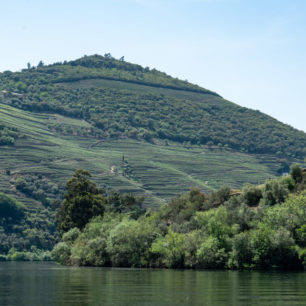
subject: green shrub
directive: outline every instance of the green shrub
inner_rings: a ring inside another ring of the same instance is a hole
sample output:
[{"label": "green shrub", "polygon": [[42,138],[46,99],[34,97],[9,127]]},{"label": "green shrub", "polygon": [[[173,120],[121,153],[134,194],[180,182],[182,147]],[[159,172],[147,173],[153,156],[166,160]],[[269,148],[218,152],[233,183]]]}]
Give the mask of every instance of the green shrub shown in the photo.
[{"label": "green shrub", "polygon": [[230,252],[230,256],[228,262],[228,267],[231,268],[237,268],[239,269],[245,267],[250,266],[252,262],[252,249],[251,247],[249,234],[246,232],[241,232],[233,237],[232,242],[232,251]]},{"label": "green shrub", "polygon": [[5,194],[0,192],[0,217],[5,218],[17,218],[15,219],[21,218],[24,214],[24,206],[20,203],[14,198]]},{"label": "green shrub", "polygon": [[107,242],[103,237],[99,237],[92,239],[88,239],[83,237],[77,241],[73,246],[71,250],[70,262],[75,265],[84,266],[106,266],[110,265],[110,261],[109,256],[106,250],[107,248]]},{"label": "green shrub", "polygon": [[59,242],[61,243],[56,244],[51,253],[52,258],[57,262],[61,263],[62,264],[68,264],[69,262],[70,257],[71,253],[69,246],[64,242]]},{"label": "green shrub", "polygon": [[259,203],[262,197],[262,190],[259,188],[255,186],[251,185],[247,185],[243,187],[242,194],[246,204],[250,206],[257,206]]},{"label": "green shrub", "polygon": [[168,268],[184,268],[185,264],[186,244],[185,235],[180,233],[176,233],[170,230],[165,237],[161,237],[154,241],[151,248],[151,251],[155,256],[157,260],[156,262],[157,266],[164,266]]},{"label": "green shrub", "polygon": [[283,203],[289,194],[290,190],[289,191],[290,186],[287,180],[270,180],[265,183],[263,191],[263,197],[261,201],[262,205],[270,205],[268,206],[274,205],[279,203]]},{"label": "green shrub", "polygon": [[14,252],[11,256],[10,254],[10,260],[15,261],[28,261],[30,260],[26,253],[24,252],[19,252],[18,251]]},{"label": "green shrub", "polygon": [[74,241],[78,238],[80,234],[80,230],[77,228],[72,228],[72,229],[65,233],[64,233],[62,238],[63,242],[64,242],[68,245],[70,245],[74,243]]},{"label": "green shrub", "polygon": [[125,219],[113,228],[110,232],[107,243],[107,251],[110,256],[111,261],[113,265],[118,266],[123,266],[127,267],[129,266],[136,267],[149,266],[149,250],[152,243],[155,237],[154,228],[149,224],[144,221],[138,221]]},{"label": "green shrub", "polygon": [[290,172],[291,176],[296,183],[300,183],[301,182],[303,177],[302,172],[302,168],[298,165],[296,164],[292,166]]},{"label": "green shrub", "polygon": [[225,268],[226,263],[228,255],[227,255],[226,251],[221,245],[218,239],[212,236],[209,236],[200,246],[200,247],[197,252],[197,266],[203,268]]}]

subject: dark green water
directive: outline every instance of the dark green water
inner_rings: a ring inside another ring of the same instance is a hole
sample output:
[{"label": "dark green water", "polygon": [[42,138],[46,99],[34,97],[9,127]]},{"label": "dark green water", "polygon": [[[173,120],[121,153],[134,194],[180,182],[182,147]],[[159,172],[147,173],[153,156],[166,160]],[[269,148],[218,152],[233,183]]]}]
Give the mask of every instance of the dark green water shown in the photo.
[{"label": "dark green water", "polygon": [[155,270],[121,269],[93,268],[72,268],[62,267],[52,263],[5,262],[0,264],[0,305],[98,305],[232,305],[306,305],[306,273],[300,272],[269,272],[225,271]]}]

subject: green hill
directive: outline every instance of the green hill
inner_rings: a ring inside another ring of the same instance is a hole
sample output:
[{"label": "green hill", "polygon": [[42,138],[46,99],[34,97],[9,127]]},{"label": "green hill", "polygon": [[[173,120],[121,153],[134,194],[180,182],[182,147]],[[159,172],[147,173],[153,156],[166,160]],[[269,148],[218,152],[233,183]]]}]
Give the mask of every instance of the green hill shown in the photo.
[{"label": "green hill", "polygon": [[217,94],[186,82],[178,80],[158,71],[114,59],[109,55],[105,57],[96,55],[65,63],[59,63],[45,67],[44,65],[17,73],[5,72],[0,75],[0,89],[6,91],[4,102],[25,110],[56,113],[70,117],[83,119],[92,124],[91,135],[99,138],[108,137],[117,137],[142,138],[150,142],[154,138],[176,141],[181,143],[186,142],[193,144],[226,146],[242,152],[262,154],[277,154],[281,156],[305,158],[306,134],[257,111],[244,108],[223,99]]},{"label": "green hill", "polygon": [[32,221],[13,230],[4,230],[2,241],[11,241],[8,235],[25,239],[24,231],[31,228],[29,242],[39,232],[46,233],[40,239],[56,240],[52,225],[54,214],[51,202],[62,199],[65,181],[79,168],[88,169],[99,186],[144,195],[146,207],[156,207],[175,195],[196,186],[205,192],[210,192],[225,184],[239,189],[246,182],[259,184],[283,171],[293,162],[303,162],[305,156],[306,134],[261,113],[241,107],[224,99],[215,93],[184,81],[178,80],[156,70],[114,59],[110,55],[104,56],[86,56],[75,61],[54,64],[47,66],[41,65],[18,72],[7,71],[0,74],[0,191],[12,196],[25,205],[27,219]]}]

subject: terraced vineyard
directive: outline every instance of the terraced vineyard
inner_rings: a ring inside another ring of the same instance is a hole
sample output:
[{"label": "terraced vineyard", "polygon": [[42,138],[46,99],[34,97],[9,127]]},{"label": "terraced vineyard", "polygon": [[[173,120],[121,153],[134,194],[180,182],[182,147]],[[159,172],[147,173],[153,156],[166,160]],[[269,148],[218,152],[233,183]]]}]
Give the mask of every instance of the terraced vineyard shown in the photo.
[{"label": "terraced vineyard", "polygon": [[[50,129],[55,123],[62,123],[74,128],[91,128],[90,124],[82,120],[74,119],[55,114],[34,113],[21,110],[5,104],[0,104],[0,113],[1,123],[17,128],[26,137],[16,141],[14,146],[1,146],[0,163],[1,170],[0,177],[0,190],[14,194],[29,207],[38,207],[42,205],[36,201],[30,200],[15,190],[14,186],[9,182],[15,175],[39,174],[63,186],[65,182],[73,173],[77,169],[81,168],[89,170],[92,174],[95,181],[101,186],[144,195],[146,205],[153,207],[181,192],[188,190],[193,186],[199,186],[203,191],[208,192],[224,185],[240,187],[246,182],[255,183],[260,183],[275,175],[276,159],[271,156],[255,156],[235,152],[228,149],[208,148],[204,146],[192,146],[188,148],[176,143],[169,142],[167,146],[162,142],[154,144],[143,141],[124,138],[120,139],[104,139],[98,140],[94,138],[69,135]],[[7,170],[11,171],[9,176]]]}]

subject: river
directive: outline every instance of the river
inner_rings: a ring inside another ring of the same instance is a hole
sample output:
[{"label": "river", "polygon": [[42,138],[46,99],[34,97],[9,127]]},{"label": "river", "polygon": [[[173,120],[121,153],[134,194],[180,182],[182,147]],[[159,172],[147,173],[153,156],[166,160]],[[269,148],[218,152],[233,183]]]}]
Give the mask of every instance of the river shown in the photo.
[{"label": "river", "polygon": [[54,263],[26,262],[0,262],[0,306],[13,305],[37,305],[41,306],[50,305],[150,305],[255,305],[306,305],[306,272],[299,272],[229,271],[201,270],[163,270],[141,269],[91,268],[77,268],[60,266]]}]

